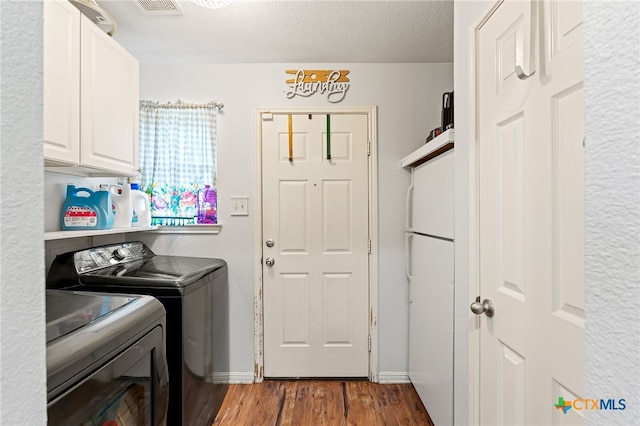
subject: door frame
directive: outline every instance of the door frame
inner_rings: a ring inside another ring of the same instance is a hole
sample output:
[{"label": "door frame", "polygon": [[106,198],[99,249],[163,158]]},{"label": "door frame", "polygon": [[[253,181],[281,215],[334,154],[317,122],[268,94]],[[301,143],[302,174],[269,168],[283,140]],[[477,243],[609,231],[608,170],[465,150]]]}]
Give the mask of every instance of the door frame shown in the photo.
[{"label": "door frame", "polygon": [[[474,22],[470,27],[468,44],[473,47],[469,50],[469,86],[468,99],[470,104],[468,122],[469,140],[468,151],[469,189],[468,198],[469,212],[468,219],[469,223],[468,284],[468,301],[469,305],[480,293],[480,243],[479,178],[478,137],[479,133],[477,116],[479,108],[478,89],[478,65],[479,33],[481,28],[504,2],[506,0],[495,0]],[[481,379],[481,365],[480,338],[481,316],[475,315],[468,308],[467,313],[469,327],[468,338],[468,384],[467,419],[469,425],[480,425]]]},{"label": "door frame", "polygon": [[368,282],[369,298],[369,319],[368,323],[369,341],[369,370],[368,377],[371,382],[379,382],[378,353],[378,245],[377,154],[377,106],[347,107],[329,107],[255,108],[255,144],[254,149],[255,173],[254,196],[255,203],[254,214],[254,253],[253,257],[254,275],[254,382],[262,382],[264,378],[264,360],[263,341],[264,331],[262,263],[262,235],[263,231],[262,210],[263,206],[262,193],[262,113],[285,114],[367,114],[369,141],[368,172],[368,196],[369,238],[371,242],[369,258],[369,278]]}]

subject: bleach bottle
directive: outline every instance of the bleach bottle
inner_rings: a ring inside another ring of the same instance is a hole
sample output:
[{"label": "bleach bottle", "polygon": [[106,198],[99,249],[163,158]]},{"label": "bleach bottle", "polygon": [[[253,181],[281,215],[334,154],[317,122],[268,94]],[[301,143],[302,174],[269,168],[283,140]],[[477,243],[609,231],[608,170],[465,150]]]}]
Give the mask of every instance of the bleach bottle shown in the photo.
[{"label": "bleach bottle", "polygon": [[131,189],[132,211],[132,227],[143,226],[151,226],[151,210],[150,201],[148,195],[139,189],[139,184],[135,183],[130,184]]},{"label": "bleach bottle", "polygon": [[87,188],[77,188],[72,183],[67,186],[66,198],[62,206],[61,225],[61,230],[99,230],[110,229],[113,225],[113,215],[111,211],[111,199],[109,191],[93,191]]},{"label": "bleach bottle", "polygon": [[127,228],[131,227],[132,221],[132,207],[131,190],[129,185],[109,185],[109,191],[111,195],[114,218],[113,227],[116,228]]}]

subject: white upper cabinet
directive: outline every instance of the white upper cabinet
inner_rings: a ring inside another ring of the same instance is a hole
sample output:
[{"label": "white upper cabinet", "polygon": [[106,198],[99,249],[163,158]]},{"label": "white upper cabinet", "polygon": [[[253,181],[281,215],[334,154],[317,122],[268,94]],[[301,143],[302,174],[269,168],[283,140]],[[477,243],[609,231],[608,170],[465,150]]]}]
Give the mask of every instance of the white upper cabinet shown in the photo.
[{"label": "white upper cabinet", "polygon": [[44,1],[44,44],[43,105],[44,155],[50,165],[56,162],[69,165],[79,165],[80,98],[80,12],[75,7],[66,1]]},{"label": "white upper cabinet", "polygon": [[81,25],[81,118],[81,163],[98,169],[119,171],[127,175],[134,175],[138,174],[137,159],[137,149],[139,106],[139,66],[137,60],[86,17],[82,16]]},{"label": "white upper cabinet", "polygon": [[88,176],[134,176],[139,174],[137,156],[138,136],[139,68],[137,60],[67,1],[49,1],[44,1],[44,146],[45,164],[48,170]]}]

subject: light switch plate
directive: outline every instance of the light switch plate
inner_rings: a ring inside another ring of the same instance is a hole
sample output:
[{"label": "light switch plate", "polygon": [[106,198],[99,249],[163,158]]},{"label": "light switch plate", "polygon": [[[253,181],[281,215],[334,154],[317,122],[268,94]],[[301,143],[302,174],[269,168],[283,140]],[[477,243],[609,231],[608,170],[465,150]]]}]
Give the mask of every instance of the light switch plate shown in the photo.
[{"label": "light switch plate", "polygon": [[248,201],[249,197],[245,196],[239,196],[237,197],[230,197],[231,203],[231,211],[230,216],[249,216],[248,207]]}]

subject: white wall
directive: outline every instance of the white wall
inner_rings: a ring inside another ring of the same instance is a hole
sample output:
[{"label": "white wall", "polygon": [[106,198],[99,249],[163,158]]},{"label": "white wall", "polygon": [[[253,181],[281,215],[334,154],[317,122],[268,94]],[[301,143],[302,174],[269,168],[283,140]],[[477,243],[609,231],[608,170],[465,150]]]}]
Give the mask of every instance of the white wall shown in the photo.
[{"label": "white wall", "polygon": [[584,6],[585,28],[585,70],[586,146],[585,166],[586,218],[585,284],[586,288],[585,381],[585,397],[625,399],[627,403],[627,409],[621,412],[597,411],[588,412],[587,423],[595,425],[637,424],[640,417],[640,323],[638,313],[640,302],[640,28],[640,1],[616,2],[587,1]]},{"label": "white wall", "polygon": [[0,103],[1,107],[0,124],[0,375],[0,425],[46,425],[46,374],[43,224],[42,81],[42,8],[40,3],[1,1],[0,6]]},{"label": "white wall", "polygon": [[397,373],[406,377],[408,366],[408,289],[403,270],[405,189],[409,182],[409,174],[400,168],[400,160],[423,143],[429,130],[440,125],[441,93],[451,90],[453,85],[452,64],[294,64],[178,65],[141,65],[140,98],[164,102],[180,99],[187,102],[206,102],[214,99],[224,103],[224,114],[219,122],[218,180],[219,194],[219,219],[223,227],[220,235],[169,235],[140,237],[158,253],[205,256],[224,258],[229,264],[231,311],[231,372],[252,377],[254,368],[253,305],[254,301],[253,272],[253,217],[229,216],[229,197],[243,195],[251,196],[250,209],[255,189],[255,149],[256,143],[255,108],[272,107],[329,106],[322,96],[288,99],[283,94],[286,69],[350,69],[351,86],[341,106],[378,106],[379,240],[380,267],[379,272],[379,368],[382,376]]}]

